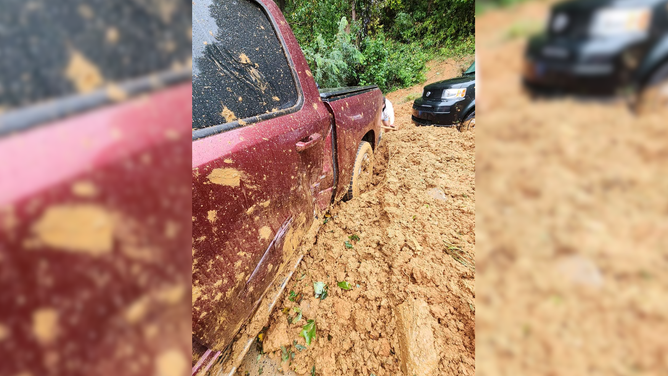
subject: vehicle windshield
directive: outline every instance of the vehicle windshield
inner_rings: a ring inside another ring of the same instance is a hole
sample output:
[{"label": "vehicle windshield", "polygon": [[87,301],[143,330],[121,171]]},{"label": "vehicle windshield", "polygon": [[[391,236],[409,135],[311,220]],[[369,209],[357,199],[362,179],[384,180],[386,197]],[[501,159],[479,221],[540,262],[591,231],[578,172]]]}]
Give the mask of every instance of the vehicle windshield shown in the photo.
[{"label": "vehicle windshield", "polygon": [[464,74],[468,74],[475,73],[475,62],[473,62],[473,63],[464,73]]}]

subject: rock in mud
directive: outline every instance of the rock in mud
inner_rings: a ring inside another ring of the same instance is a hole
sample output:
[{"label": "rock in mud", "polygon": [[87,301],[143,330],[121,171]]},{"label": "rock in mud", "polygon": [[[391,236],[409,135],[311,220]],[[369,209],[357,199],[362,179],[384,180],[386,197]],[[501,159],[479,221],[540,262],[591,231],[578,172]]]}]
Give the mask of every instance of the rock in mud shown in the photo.
[{"label": "rock in mud", "polygon": [[414,376],[427,376],[436,374],[439,362],[439,357],[434,345],[435,341],[434,335],[432,330],[433,326],[437,325],[435,320],[431,315],[429,311],[429,307],[424,300],[410,298],[396,308],[397,326],[399,337],[401,367],[404,374]]},{"label": "rock in mud", "polygon": [[278,320],[277,324],[270,327],[266,334],[266,338],[263,342],[263,350],[265,353],[269,353],[280,350],[280,346],[289,346],[291,343],[290,339],[288,336],[289,329],[288,327],[287,320]]},{"label": "rock in mud", "polygon": [[352,303],[346,300],[340,299],[336,299],[334,302],[334,309],[337,317],[339,321],[343,323],[347,322],[350,318],[352,310]]}]

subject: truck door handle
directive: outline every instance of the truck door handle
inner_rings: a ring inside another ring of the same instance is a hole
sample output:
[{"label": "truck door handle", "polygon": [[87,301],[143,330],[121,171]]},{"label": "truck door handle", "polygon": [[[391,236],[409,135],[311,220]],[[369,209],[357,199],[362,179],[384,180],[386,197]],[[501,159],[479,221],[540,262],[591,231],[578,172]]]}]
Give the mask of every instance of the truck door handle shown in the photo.
[{"label": "truck door handle", "polygon": [[304,142],[303,141],[297,142],[296,147],[297,151],[301,152],[314,146],[315,146],[315,144],[321,140],[322,136],[318,133],[313,133],[315,134],[310,135],[308,141]]}]

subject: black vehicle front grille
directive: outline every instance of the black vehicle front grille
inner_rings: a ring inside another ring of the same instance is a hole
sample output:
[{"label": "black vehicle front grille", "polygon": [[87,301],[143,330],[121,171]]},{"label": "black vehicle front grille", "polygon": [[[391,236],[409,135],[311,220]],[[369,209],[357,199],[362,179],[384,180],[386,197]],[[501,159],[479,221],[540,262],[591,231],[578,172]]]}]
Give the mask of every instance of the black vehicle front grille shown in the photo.
[{"label": "black vehicle front grille", "polygon": [[427,90],[429,89],[424,89],[423,94],[423,99],[428,100],[439,100],[441,99],[443,90],[441,89],[435,89]]},{"label": "black vehicle front grille", "polygon": [[[551,14],[548,26],[548,35],[551,37],[561,37],[579,39],[583,39],[588,37],[590,25],[593,21],[593,11],[585,10],[572,10],[566,11],[556,10]],[[561,29],[554,28],[558,17],[567,19],[566,26]]]}]

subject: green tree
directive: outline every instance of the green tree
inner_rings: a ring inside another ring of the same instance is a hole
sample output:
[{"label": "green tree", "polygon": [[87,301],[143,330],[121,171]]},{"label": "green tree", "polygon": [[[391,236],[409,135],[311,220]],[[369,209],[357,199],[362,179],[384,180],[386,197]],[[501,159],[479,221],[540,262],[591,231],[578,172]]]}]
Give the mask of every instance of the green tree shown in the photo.
[{"label": "green tree", "polygon": [[284,13],[304,51],[317,81],[321,87],[366,84],[378,84],[384,91],[413,84],[424,78],[425,62],[434,55],[451,54],[473,54],[475,46],[474,38],[475,28],[475,0],[286,0]]},{"label": "green tree", "polygon": [[358,83],[356,72],[364,61],[364,57],[355,44],[352,43],[352,37],[350,33],[346,31],[348,24],[346,17],[342,17],[338,24],[338,30],[332,41],[328,41],[320,34],[317,35],[314,44],[303,48],[304,53],[314,75],[315,80],[322,87],[333,87],[353,85]]}]

